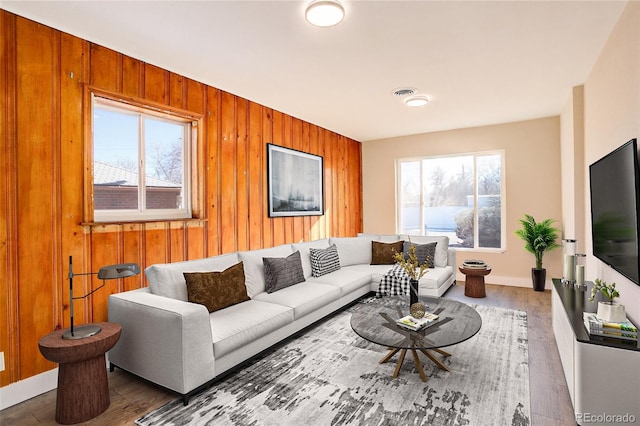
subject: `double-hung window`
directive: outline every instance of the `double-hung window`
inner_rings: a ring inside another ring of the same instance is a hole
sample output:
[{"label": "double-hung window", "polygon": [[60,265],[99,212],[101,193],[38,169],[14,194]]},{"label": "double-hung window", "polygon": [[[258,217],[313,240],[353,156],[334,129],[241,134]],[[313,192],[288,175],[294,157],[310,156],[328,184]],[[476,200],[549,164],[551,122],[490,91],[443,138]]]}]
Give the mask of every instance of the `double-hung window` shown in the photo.
[{"label": "double-hung window", "polygon": [[441,157],[403,159],[397,160],[397,200],[398,233],[414,235],[448,235],[451,246],[475,249],[503,249],[505,230],[504,217],[504,151],[493,151],[480,153]]},{"label": "double-hung window", "polygon": [[190,218],[192,213],[190,195],[191,172],[190,168],[191,142],[193,131],[191,118],[129,104],[93,95],[92,99],[93,163],[93,190],[92,194],[94,221],[99,222],[165,220]]}]

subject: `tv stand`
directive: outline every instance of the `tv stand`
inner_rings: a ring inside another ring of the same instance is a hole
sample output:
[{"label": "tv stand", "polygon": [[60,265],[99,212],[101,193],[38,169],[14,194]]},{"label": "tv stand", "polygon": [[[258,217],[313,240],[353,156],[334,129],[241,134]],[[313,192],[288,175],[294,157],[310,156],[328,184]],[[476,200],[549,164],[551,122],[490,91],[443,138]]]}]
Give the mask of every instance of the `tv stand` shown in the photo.
[{"label": "tv stand", "polygon": [[553,279],[552,300],[552,321],[554,333],[576,418],[576,423],[581,425],[592,424],[608,425],[640,422],[640,346],[635,342],[597,336],[590,336],[583,324],[583,312],[597,312],[597,301],[590,302],[589,297],[593,283],[587,281],[587,288],[577,289],[570,285],[563,284],[560,279]]}]

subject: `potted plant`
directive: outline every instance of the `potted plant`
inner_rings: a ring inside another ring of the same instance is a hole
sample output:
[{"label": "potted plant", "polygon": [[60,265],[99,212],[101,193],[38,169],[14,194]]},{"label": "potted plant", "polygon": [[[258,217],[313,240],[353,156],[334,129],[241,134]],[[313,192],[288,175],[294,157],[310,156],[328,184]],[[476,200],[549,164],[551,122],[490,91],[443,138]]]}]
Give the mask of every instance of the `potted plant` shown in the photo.
[{"label": "potted plant", "polygon": [[525,249],[535,255],[535,268],[532,268],[532,282],[534,291],[544,291],[546,280],[546,269],[542,267],[544,253],[561,246],[557,243],[559,230],[553,226],[554,220],[548,219],[538,222],[530,215],[525,214],[523,219],[518,220],[523,227],[515,232],[518,237],[525,241]]},{"label": "potted plant", "polygon": [[608,284],[598,278],[594,282],[589,301],[593,302],[598,292],[602,293],[606,301],[598,301],[597,318],[605,322],[625,322],[627,319],[624,305],[620,304],[614,303],[614,299],[620,296],[615,283]]}]

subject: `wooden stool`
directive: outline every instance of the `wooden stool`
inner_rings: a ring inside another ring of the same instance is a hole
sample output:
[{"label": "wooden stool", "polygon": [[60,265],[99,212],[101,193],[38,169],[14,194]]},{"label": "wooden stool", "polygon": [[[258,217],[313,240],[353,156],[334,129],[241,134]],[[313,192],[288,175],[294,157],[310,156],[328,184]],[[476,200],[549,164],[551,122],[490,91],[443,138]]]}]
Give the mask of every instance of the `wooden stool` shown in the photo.
[{"label": "wooden stool", "polygon": [[485,286],[485,282],[484,277],[491,272],[491,268],[479,269],[459,267],[460,272],[462,272],[465,276],[465,296],[476,298],[486,297]]},{"label": "wooden stool", "polygon": [[63,330],[57,330],[41,338],[38,345],[41,353],[47,359],[59,364],[56,409],[56,421],[61,424],[73,424],[82,422],[95,417],[104,412],[110,404],[105,353],[117,343],[121,332],[121,325],[113,323],[104,322],[96,323],[102,330],[94,336],[75,340],[67,340],[62,338]]}]

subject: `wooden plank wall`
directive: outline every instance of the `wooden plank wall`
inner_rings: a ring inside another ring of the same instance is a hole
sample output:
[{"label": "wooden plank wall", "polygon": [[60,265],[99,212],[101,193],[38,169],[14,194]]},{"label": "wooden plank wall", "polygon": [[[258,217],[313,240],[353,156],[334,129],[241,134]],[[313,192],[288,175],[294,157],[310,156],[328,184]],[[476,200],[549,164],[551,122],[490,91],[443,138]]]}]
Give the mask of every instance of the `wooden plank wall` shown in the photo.
[{"label": "wooden plank wall", "polygon": [[[0,373],[0,387],[21,380],[55,367],[38,353],[37,340],[55,329],[69,326],[68,256],[73,256],[75,272],[95,271],[102,265],[123,262],[138,262],[142,268],[155,263],[171,262],[331,236],[353,236],[362,230],[361,150],[358,142],[293,117],[15,15],[0,10],[2,73],[0,80],[0,212],[0,275],[4,277],[0,294],[0,351],[5,352],[6,370]],[[198,162],[204,170],[199,199],[203,220],[121,224],[83,225],[84,199],[83,187],[85,130],[83,117],[85,85],[187,110],[204,116],[199,143]],[[324,156],[326,214],[322,216],[268,219],[266,188],[266,146],[268,142]],[[87,299],[74,302],[76,324],[107,320],[107,295],[148,285],[143,276],[107,281],[106,287]],[[75,278],[74,287],[78,293],[87,292],[101,283],[97,279]]]}]

